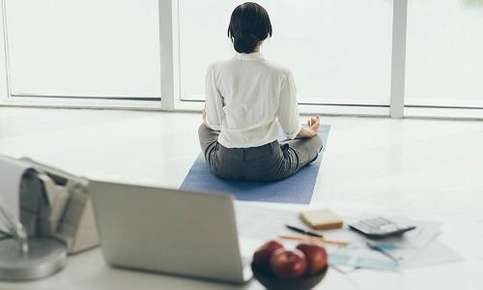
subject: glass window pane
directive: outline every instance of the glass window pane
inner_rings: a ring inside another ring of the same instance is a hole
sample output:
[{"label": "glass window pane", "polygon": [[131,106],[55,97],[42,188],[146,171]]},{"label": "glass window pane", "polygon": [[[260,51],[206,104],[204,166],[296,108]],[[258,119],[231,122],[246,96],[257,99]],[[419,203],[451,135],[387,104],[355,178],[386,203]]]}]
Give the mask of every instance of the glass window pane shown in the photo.
[{"label": "glass window pane", "polygon": [[[269,59],[292,69],[297,82],[299,102],[366,104],[389,104],[392,18],[392,1],[380,0],[267,0],[258,2],[267,9],[271,17],[275,35],[265,43],[262,49],[263,54]],[[179,0],[180,24],[180,66],[181,98],[186,99],[203,99],[205,71],[209,63],[230,57],[234,53],[226,32],[232,10],[243,1],[191,0]]]},{"label": "glass window pane", "polygon": [[[8,93],[7,90],[7,77],[6,72],[5,51],[5,45],[4,38],[0,36],[0,98],[5,97],[6,97]],[[4,30],[4,26],[3,21],[0,21],[0,32],[1,34]],[[1,15],[3,15],[3,6],[0,5],[0,18],[1,20]]]},{"label": "glass window pane", "polygon": [[483,0],[478,0],[409,0],[408,21],[406,103],[408,105],[453,106],[483,107]]},{"label": "glass window pane", "polygon": [[160,74],[158,20],[158,0],[146,0],[142,1],[132,0],[47,0],[43,1],[33,0],[6,0],[12,94],[31,95],[77,96],[98,97],[160,97]]}]

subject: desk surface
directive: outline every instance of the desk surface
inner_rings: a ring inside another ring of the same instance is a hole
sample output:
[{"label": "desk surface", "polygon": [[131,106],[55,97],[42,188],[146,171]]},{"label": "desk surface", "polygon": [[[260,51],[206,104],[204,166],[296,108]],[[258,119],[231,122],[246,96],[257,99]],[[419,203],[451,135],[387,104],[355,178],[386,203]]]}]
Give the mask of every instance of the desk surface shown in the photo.
[{"label": "desk surface", "polygon": [[[39,290],[43,289],[82,290],[88,289],[105,290],[111,289],[122,290],[130,290],[135,289],[150,290],[169,289],[173,290],[200,289],[213,290],[220,289],[264,289],[258,282],[252,281],[245,285],[240,286],[202,281],[171,276],[144,273],[111,268],[104,263],[100,249],[95,249],[88,252],[72,257],[67,267],[59,274],[47,279],[36,282],[26,283],[0,283],[0,289],[32,289]],[[389,289],[436,289],[441,290],[446,289],[450,290],[459,289],[481,290],[483,286],[483,260],[476,260],[460,262],[425,268],[404,271],[397,273],[360,270],[347,275],[331,270],[324,281],[315,289]]]},{"label": "desk surface", "polygon": [[[349,274],[343,274],[331,269],[325,280],[315,289],[364,289],[373,290],[382,289],[401,290],[405,289],[472,290],[483,290],[483,250],[479,249],[483,243],[480,218],[471,223],[464,223],[455,215],[451,215],[451,222],[445,222],[443,226],[443,234],[438,238],[444,243],[460,253],[464,257],[463,261],[396,272],[384,272],[368,270],[358,270]],[[114,289],[119,290],[128,290],[137,289],[141,290],[162,289],[178,290],[195,289],[264,289],[257,281],[252,281],[245,285],[232,285],[171,276],[145,273],[111,268],[104,262],[101,250],[98,248],[70,257],[67,267],[60,273],[44,280],[25,283],[0,283],[0,289],[31,289],[40,290],[44,289],[81,290],[89,289],[102,290]],[[467,220],[467,214],[463,218]]]}]

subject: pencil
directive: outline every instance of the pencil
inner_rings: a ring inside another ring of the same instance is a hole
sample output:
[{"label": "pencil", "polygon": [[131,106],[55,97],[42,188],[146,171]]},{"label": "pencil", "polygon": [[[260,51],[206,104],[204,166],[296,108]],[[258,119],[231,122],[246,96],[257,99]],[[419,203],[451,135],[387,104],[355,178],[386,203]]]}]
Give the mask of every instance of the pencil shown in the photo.
[{"label": "pencil", "polygon": [[304,241],[320,243],[337,245],[340,246],[347,246],[349,243],[346,241],[338,240],[334,240],[323,238],[312,237],[306,236],[300,236],[294,235],[296,236],[288,235],[280,235],[279,238],[282,239],[289,240]]}]

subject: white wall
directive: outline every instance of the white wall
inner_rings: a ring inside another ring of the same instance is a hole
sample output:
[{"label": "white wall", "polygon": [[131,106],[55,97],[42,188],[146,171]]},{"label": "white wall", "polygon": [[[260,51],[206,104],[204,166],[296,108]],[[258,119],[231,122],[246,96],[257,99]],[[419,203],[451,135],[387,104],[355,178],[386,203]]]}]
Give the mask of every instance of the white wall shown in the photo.
[{"label": "white wall", "polygon": [[7,9],[10,62],[11,89],[13,94],[32,95],[106,97],[160,97],[160,74],[158,22],[158,0],[69,0],[5,0]]}]

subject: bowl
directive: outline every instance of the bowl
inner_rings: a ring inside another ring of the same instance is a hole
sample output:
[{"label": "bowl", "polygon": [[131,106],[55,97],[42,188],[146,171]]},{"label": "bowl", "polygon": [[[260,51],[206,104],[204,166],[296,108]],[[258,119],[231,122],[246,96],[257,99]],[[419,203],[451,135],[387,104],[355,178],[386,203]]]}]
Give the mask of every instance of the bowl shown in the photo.
[{"label": "bowl", "polygon": [[253,263],[251,266],[254,277],[257,280],[268,290],[308,290],[313,288],[322,281],[328,271],[328,267],[324,268],[321,272],[308,276],[304,276],[299,278],[280,278],[270,273],[267,273],[263,271],[257,270]]}]

